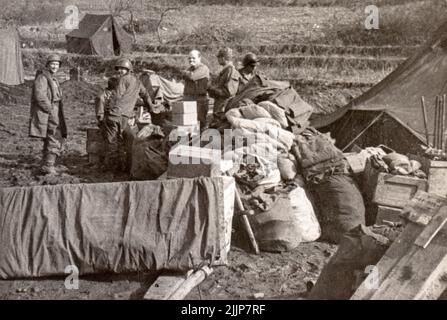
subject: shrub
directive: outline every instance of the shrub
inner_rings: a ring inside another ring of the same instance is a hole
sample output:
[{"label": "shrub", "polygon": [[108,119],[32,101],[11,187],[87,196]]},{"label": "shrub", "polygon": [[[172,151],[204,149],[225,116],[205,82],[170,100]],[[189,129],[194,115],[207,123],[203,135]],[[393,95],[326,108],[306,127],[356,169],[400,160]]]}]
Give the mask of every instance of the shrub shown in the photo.
[{"label": "shrub", "polygon": [[63,1],[53,0],[49,0],[41,2],[26,0],[11,1],[9,0],[0,0],[0,5],[2,9],[0,13],[0,24],[6,24],[23,25],[49,23],[59,21],[65,18],[65,7]]},{"label": "shrub", "polygon": [[238,27],[230,29],[226,27],[212,26],[203,24],[198,26],[194,28],[191,32],[183,31],[177,36],[177,39],[173,40],[173,44],[177,44],[179,45],[183,44],[202,45],[206,45],[211,43],[226,44],[240,44],[246,42],[250,37],[250,33],[246,30]]}]

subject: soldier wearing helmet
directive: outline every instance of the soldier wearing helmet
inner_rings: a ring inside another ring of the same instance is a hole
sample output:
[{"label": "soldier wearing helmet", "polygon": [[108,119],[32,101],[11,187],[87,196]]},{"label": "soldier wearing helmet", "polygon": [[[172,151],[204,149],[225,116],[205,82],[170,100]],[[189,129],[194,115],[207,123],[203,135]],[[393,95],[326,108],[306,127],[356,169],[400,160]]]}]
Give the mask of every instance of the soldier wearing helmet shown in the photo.
[{"label": "soldier wearing helmet", "polygon": [[243,90],[247,84],[252,78],[258,74],[257,70],[256,69],[259,63],[259,60],[255,53],[249,52],[244,57],[242,61],[243,68],[242,68],[238,70],[240,74],[239,85],[239,92]]},{"label": "soldier wearing helmet", "polygon": [[30,115],[29,132],[30,137],[43,138],[43,148],[41,170],[43,174],[56,174],[55,164],[57,158],[61,153],[64,141],[67,136],[67,131],[63,109],[61,86],[56,76],[61,64],[61,57],[57,54],[52,54],[48,56],[45,69],[37,71],[32,91]]},{"label": "soldier wearing helmet", "polygon": [[120,58],[115,64],[115,69],[118,77],[110,79],[108,87],[100,94],[96,100],[97,104],[96,107],[98,123],[102,131],[106,143],[106,147],[104,163],[107,169],[129,171],[131,163],[131,148],[134,137],[138,131],[135,119],[135,113],[134,109],[139,97],[141,97],[145,106],[151,111],[152,106],[152,102],[146,89],[140,81],[133,73],[133,69],[131,61],[125,58]]},{"label": "soldier wearing helmet", "polygon": [[209,87],[208,90],[209,95],[214,99],[214,109],[213,111],[214,117],[218,118],[225,110],[225,107],[228,101],[231,97],[235,96],[238,90],[240,73],[236,69],[232,61],[233,57],[233,53],[231,48],[222,48],[217,52],[217,57],[219,64],[223,67],[218,76],[214,84]]}]

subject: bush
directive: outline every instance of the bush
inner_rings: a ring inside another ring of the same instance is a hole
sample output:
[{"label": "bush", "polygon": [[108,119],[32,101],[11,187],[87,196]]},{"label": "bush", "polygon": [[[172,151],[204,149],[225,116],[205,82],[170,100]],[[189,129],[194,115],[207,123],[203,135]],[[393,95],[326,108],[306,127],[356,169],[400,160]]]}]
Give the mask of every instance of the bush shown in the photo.
[{"label": "bush", "polygon": [[20,0],[16,1],[4,0],[0,0],[0,5],[2,9],[0,13],[0,24],[11,24],[20,26],[23,25],[48,23],[62,21],[65,16],[65,7],[63,1],[53,0],[49,0],[41,2],[37,2],[28,0]]},{"label": "bush", "polygon": [[[440,25],[445,22],[445,14],[447,7],[447,3],[443,1],[432,0],[411,5],[406,5],[394,7],[379,7],[379,30],[367,30],[364,26],[364,20],[360,20],[356,24],[340,25],[335,21],[331,24],[338,27],[334,28],[327,32],[324,39],[319,39],[320,42],[328,42],[333,43],[334,39],[337,39],[339,45],[417,45],[425,42]],[[365,15],[360,16],[364,19]]]},{"label": "bush", "polygon": [[246,30],[241,28],[237,28],[229,29],[225,27],[213,26],[203,24],[196,27],[190,32],[184,31],[179,34],[176,39],[172,41],[173,44],[182,45],[182,44],[195,45],[207,45],[212,43],[215,44],[241,44],[247,41],[250,37],[250,33]]}]

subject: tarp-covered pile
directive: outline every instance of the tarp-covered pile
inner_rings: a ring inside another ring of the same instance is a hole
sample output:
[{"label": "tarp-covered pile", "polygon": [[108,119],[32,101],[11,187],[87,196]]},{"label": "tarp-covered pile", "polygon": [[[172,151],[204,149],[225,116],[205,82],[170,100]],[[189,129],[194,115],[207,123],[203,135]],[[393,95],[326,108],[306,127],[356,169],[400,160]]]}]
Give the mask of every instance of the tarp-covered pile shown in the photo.
[{"label": "tarp-covered pile", "polygon": [[[189,270],[207,262],[213,265],[226,264],[231,234],[232,205],[234,201],[234,179],[227,177],[182,179],[159,181],[47,186],[20,188],[5,188],[0,190],[0,279],[59,275],[63,275],[67,266],[75,265],[81,274],[112,272],[128,272],[158,270],[162,269]],[[233,193],[227,191],[232,188]]]}]

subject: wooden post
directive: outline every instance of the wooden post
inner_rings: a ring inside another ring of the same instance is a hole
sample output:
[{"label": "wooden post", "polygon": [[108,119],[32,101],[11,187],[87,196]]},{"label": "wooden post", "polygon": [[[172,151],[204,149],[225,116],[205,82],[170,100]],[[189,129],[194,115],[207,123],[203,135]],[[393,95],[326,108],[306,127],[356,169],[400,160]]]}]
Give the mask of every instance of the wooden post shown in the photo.
[{"label": "wooden post", "polygon": [[421,99],[421,104],[423,116],[424,125],[426,140],[426,145],[429,146],[430,146],[430,141],[429,136],[428,125],[426,109],[424,96],[422,96]]}]

